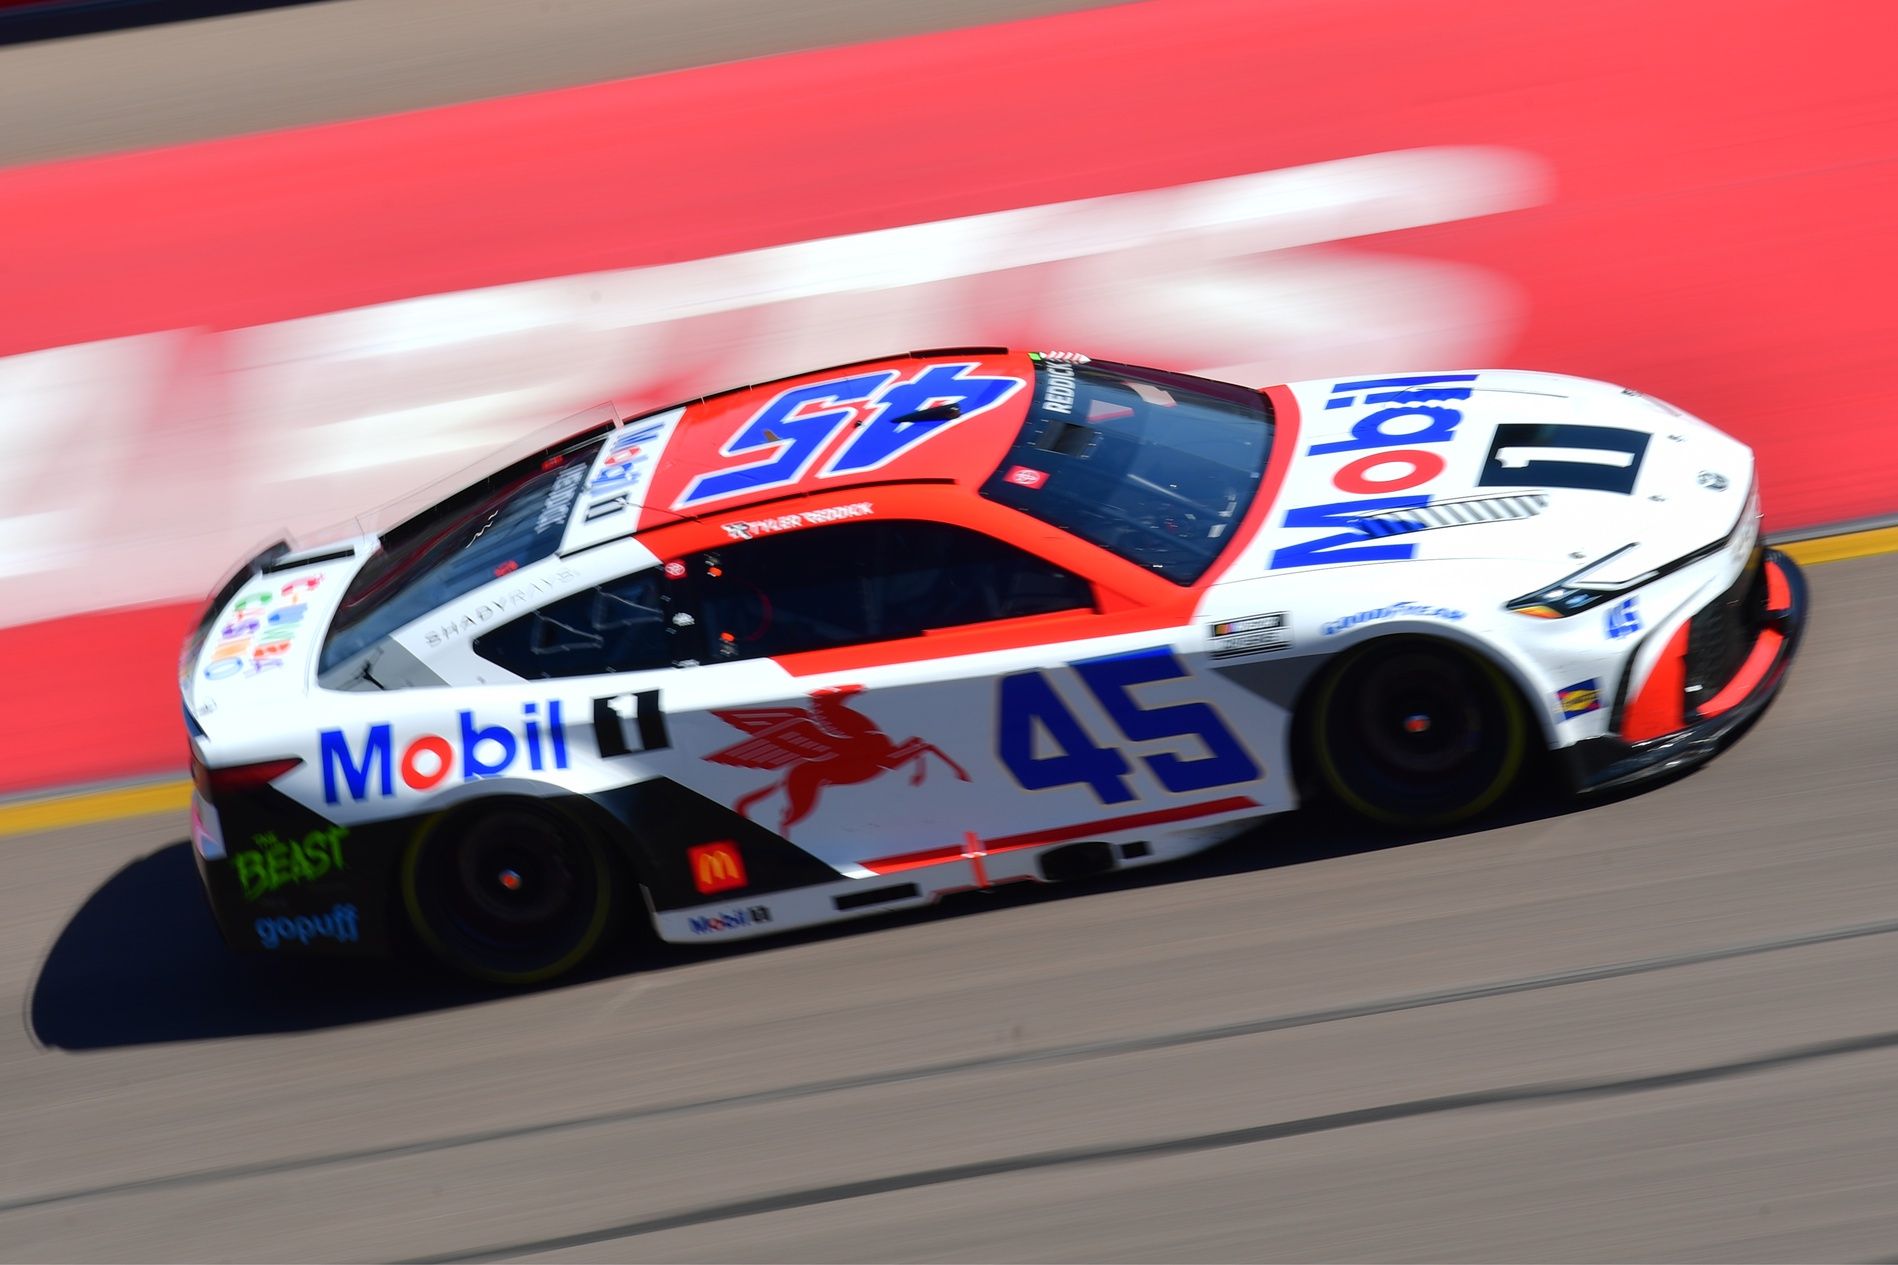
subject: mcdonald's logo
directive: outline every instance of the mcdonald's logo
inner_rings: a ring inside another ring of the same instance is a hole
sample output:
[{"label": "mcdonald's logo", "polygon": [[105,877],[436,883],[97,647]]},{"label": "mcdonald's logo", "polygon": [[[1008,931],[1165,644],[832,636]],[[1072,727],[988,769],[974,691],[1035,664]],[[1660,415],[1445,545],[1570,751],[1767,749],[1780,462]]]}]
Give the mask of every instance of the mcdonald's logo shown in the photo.
[{"label": "mcdonald's logo", "polygon": [[700,845],[688,848],[688,860],[695,886],[700,893],[707,894],[746,886],[748,881],[742,859],[736,844],[730,840]]}]

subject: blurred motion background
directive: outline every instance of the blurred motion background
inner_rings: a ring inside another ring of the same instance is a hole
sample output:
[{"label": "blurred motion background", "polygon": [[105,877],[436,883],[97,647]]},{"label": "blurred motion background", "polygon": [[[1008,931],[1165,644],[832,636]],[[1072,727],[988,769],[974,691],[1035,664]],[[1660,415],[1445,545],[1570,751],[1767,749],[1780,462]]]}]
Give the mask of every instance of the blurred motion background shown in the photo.
[{"label": "blurred motion background", "polygon": [[[60,786],[177,776],[186,762],[174,685],[180,639],[224,571],[277,535],[322,532],[607,401],[624,413],[788,372],[911,348],[994,343],[1085,351],[1249,382],[1488,365],[1565,371],[1633,386],[1705,417],[1758,449],[1768,529],[1783,538],[1897,519],[1898,10],[1880,0],[1431,0],[313,0],[0,0],[0,663],[6,666],[0,800]],[[562,987],[502,998],[397,967],[353,971],[229,955],[203,912],[178,811],[55,828],[0,819],[0,990],[21,1016],[0,1038],[0,1259],[1392,1259],[1898,1260],[1898,1091],[1889,629],[1898,612],[1892,557],[1814,567],[1816,617],[1787,691],[1754,733],[1691,779],[1575,813],[1564,805],[1402,845],[1294,817],[1184,866],[773,942],[693,953],[639,940]]]},{"label": "blurred motion background", "polygon": [[0,32],[0,179],[0,656],[40,667],[15,703],[57,730],[60,697],[112,706],[128,741],[110,754],[38,728],[0,760],[0,790],[179,768],[167,659],[194,606],[248,549],[350,518],[604,399],[628,411],[805,368],[910,348],[996,343],[1086,350],[1254,383],[1390,369],[1517,365],[1628,383],[1705,416],[1761,450],[1769,528],[1811,527],[1898,510],[1898,447],[1890,441],[1893,252],[1881,242],[1894,205],[1898,93],[1882,63],[1898,20],[1884,4],[1605,0],[1585,7],[1521,6],[1502,0],[1156,0],[1132,4],[931,2],[340,0],[72,38],[24,37],[201,9],[152,1],[114,5],[11,2]]}]

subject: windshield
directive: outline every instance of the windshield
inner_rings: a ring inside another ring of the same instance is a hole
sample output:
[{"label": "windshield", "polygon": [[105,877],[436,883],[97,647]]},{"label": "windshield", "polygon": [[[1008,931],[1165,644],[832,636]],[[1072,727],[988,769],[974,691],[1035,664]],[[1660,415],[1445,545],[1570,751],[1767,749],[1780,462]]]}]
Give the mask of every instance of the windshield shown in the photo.
[{"label": "windshield", "polygon": [[406,520],[381,537],[377,551],[353,579],[332,625],[319,662],[319,672],[328,672],[402,626],[453,599],[552,554],[561,541],[575,500],[604,441],[597,431],[504,468]]},{"label": "windshield", "polygon": [[1226,546],[1257,493],[1274,432],[1269,402],[1257,390],[1111,362],[1072,363],[1038,359],[1035,398],[1017,440],[981,494],[1078,536],[1185,586],[1198,580]]}]

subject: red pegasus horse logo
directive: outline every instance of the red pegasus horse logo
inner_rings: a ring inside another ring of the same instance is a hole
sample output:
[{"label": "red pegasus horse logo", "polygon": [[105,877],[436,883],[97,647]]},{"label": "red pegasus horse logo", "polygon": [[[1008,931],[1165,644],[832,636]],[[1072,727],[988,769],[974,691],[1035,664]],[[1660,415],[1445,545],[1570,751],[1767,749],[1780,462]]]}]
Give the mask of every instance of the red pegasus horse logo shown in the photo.
[{"label": "red pegasus horse logo", "polygon": [[814,811],[821,791],[825,786],[857,784],[912,764],[911,786],[923,784],[929,754],[938,757],[965,783],[971,780],[965,769],[934,745],[915,737],[896,744],[869,718],[851,708],[846,701],[865,687],[849,685],[817,690],[811,694],[812,706],[717,710],[712,714],[749,735],[746,739],[703,758],[734,767],[776,770],[790,766],[784,777],[740,798],[733,809],[748,818],[750,808],[779,789],[786,796],[779,828],[781,834]]}]

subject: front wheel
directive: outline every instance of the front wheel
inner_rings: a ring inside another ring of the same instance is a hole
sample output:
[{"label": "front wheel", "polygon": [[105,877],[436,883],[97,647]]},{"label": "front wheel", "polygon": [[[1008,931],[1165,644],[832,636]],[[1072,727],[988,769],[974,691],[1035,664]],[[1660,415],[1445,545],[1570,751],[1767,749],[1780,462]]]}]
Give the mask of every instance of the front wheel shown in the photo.
[{"label": "front wheel", "polygon": [[557,812],[532,803],[519,802],[448,814],[424,824],[410,845],[401,870],[402,897],[417,936],[436,957],[461,973],[490,982],[518,986],[548,980],[575,967],[597,948],[609,927],[616,898],[613,864],[596,836]]},{"label": "front wheel", "polygon": [[1313,733],[1320,775],[1333,796],[1362,817],[1389,826],[1439,826],[1471,818],[1494,804],[1515,783],[1523,765],[1529,725],[1519,695],[1491,662],[1458,647],[1417,639],[1373,643],[1350,653],[1326,678],[1314,702]]}]

